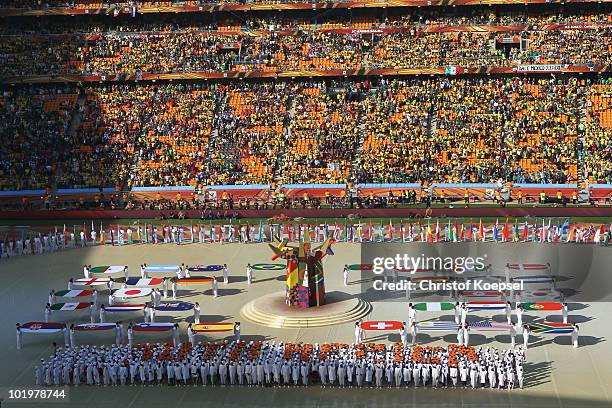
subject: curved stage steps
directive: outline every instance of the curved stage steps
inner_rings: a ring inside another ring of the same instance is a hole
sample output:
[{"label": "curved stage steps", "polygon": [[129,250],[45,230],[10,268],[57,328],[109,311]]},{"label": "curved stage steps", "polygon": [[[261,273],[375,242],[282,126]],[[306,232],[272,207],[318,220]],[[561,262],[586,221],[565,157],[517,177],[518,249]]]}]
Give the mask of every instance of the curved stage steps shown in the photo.
[{"label": "curved stage steps", "polygon": [[263,296],[248,303],[241,310],[240,315],[249,321],[263,326],[275,328],[309,328],[348,323],[354,322],[368,315],[372,310],[371,304],[358,298],[343,298],[334,292],[327,294],[327,305],[303,309],[287,306],[285,302],[285,292]]}]

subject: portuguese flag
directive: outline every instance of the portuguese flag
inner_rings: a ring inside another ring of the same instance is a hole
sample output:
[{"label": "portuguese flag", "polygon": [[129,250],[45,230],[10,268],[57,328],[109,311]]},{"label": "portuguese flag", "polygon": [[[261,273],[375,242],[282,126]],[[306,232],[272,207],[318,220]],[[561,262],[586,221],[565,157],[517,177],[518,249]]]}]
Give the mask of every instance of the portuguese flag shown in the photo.
[{"label": "portuguese flag", "polygon": [[530,302],[528,303],[522,303],[521,305],[525,311],[560,311],[563,307],[562,303],[558,302]]}]

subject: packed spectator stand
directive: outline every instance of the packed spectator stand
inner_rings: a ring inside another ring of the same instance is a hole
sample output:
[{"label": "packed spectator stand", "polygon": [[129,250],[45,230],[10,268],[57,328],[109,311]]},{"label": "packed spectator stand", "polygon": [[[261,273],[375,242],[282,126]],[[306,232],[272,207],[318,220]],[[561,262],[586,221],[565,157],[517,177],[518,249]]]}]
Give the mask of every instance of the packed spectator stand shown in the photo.
[{"label": "packed spectator stand", "polygon": [[[4,142],[0,148],[0,189],[7,190],[108,187],[123,189],[142,187],[232,185],[312,183],[538,183],[612,183],[611,153],[612,83],[606,71],[612,54],[612,20],[608,4],[590,7],[541,7],[531,12],[509,6],[486,10],[468,7],[446,10],[400,8],[387,11],[337,11],[324,16],[306,13],[250,13],[240,20],[230,13],[207,16],[186,13],[91,18],[85,19],[11,17],[0,33],[0,83],[3,92],[0,109],[8,120],[0,124]],[[584,74],[535,74],[518,68],[535,66],[588,67]],[[179,74],[178,81],[138,81],[147,73]],[[368,69],[415,70],[400,76],[368,75]],[[249,79],[250,73],[267,72],[288,73],[279,79]],[[486,67],[509,67],[511,74],[491,76]],[[359,76],[325,76],[338,70],[361,70]],[[64,75],[75,75],[83,81],[67,86],[59,85]],[[199,72],[219,74],[216,80],[196,79]],[[461,75],[467,66],[482,71],[480,75]],[[429,69],[446,69],[446,75],[426,76]],[[86,79],[89,74],[99,75],[94,83]]]}]

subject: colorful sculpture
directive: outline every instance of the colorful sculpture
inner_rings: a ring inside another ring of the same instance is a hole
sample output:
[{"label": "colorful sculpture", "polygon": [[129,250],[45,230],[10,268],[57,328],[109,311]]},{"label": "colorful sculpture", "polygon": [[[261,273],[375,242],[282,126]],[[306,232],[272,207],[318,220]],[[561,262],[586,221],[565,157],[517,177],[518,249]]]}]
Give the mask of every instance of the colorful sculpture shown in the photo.
[{"label": "colorful sculpture", "polygon": [[299,243],[298,247],[287,245],[288,240],[279,241],[275,239],[275,245],[269,244],[270,247],[275,254],[272,259],[281,258],[287,260],[286,275],[286,301],[289,306],[298,306],[302,308],[321,306],[325,304],[325,297],[324,274],[322,260],[325,256],[329,254],[333,255],[331,247],[334,241],[330,238],[317,248],[311,250],[310,235],[310,231],[306,230],[302,239]]}]

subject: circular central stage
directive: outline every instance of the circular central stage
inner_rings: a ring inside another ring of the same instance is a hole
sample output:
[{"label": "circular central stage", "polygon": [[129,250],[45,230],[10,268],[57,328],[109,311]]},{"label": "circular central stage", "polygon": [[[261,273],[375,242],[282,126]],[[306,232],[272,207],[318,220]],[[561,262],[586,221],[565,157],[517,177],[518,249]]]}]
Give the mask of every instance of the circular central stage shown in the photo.
[{"label": "circular central stage", "polygon": [[307,308],[291,307],[287,306],[284,291],[263,296],[248,303],[239,311],[242,317],[254,323],[264,326],[275,328],[308,328],[325,326],[357,321],[370,313],[372,309],[371,304],[358,298],[350,297],[343,293],[333,292],[326,294],[327,304],[323,306]]}]

